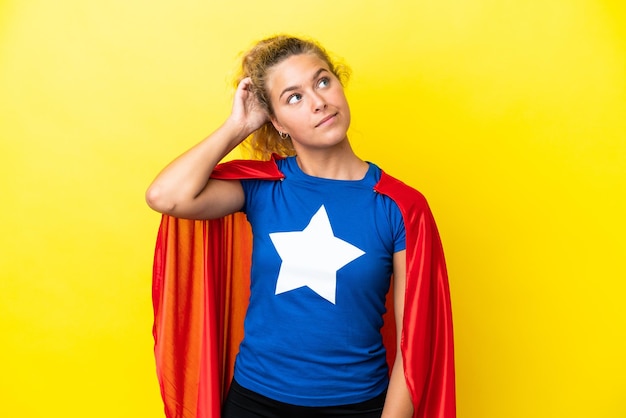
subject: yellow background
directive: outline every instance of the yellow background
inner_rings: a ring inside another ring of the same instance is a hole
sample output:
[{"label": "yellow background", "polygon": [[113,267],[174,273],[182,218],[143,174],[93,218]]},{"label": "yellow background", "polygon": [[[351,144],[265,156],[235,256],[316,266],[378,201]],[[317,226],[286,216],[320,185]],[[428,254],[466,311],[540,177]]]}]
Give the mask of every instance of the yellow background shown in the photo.
[{"label": "yellow background", "polygon": [[459,418],[625,417],[626,245],[626,12],[621,0],[554,0],[320,1],[64,0],[1,0],[0,5],[0,361],[0,415],[8,417],[163,417],[152,357],[150,279],[152,250],[159,216],[146,208],[143,192],[156,173],[170,159],[208,134],[228,114],[232,92],[230,82],[238,53],[258,39],[279,31],[315,37],[353,67],[353,77],[347,88],[353,111],[351,138],[357,152],[425,193],[436,215],[447,254],[454,307]]}]

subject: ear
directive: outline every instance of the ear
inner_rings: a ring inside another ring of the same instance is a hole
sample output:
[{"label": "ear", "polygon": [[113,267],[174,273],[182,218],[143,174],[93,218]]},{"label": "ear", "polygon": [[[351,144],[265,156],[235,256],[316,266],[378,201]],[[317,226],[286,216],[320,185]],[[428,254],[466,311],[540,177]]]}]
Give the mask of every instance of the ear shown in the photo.
[{"label": "ear", "polygon": [[275,116],[271,115],[270,118],[270,120],[272,124],[278,132],[287,133],[285,130],[285,129],[278,121]]}]

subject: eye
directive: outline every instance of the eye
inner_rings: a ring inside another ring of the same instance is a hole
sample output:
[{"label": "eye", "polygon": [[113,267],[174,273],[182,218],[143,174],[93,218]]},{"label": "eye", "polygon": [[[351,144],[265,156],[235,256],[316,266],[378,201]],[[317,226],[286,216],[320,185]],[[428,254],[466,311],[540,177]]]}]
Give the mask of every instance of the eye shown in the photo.
[{"label": "eye", "polygon": [[302,99],[302,95],[298,93],[297,93],[290,95],[287,99],[287,103],[292,104],[294,104],[298,102]]},{"label": "eye", "polygon": [[318,86],[319,88],[323,88],[328,87],[328,86],[330,83],[330,79],[327,77],[322,77],[318,82]]}]

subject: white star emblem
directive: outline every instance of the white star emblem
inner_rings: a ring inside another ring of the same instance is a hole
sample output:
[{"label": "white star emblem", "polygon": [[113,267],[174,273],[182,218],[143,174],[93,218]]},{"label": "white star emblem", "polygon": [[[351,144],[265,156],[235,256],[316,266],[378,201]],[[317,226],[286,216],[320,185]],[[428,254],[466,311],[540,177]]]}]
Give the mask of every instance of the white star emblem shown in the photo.
[{"label": "white star emblem", "polygon": [[337,270],[366,253],[349,243],[334,236],[326,210],[323,204],[303,231],[283,232],[271,233],[269,235],[282,261],[276,285],[275,295],[306,286],[323,298],[335,304]]}]

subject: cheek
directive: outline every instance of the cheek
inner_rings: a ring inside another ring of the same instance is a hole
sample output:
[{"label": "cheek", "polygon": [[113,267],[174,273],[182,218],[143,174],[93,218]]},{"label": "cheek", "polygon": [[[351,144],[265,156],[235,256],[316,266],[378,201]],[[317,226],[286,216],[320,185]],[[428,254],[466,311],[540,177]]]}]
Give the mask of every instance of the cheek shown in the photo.
[{"label": "cheek", "polygon": [[292,129],[297,128],[302,123],[303,119],[303,115],[296,109],[288,109],[286,110],[279,111],[275,113],[276,121],[281,125],[286,128],[288,127]]},{"label": "cheek", "polygon": [[343,102],[345,102],[346,107],[348,105],[346,95],[345,97],[345,92],[342,87],[338,93],[338,94]]},{"label": "cheek", "polygon": [[274,113],[271,119],[273,124],[275,128],[279,131],[290,133],[296,129],[297,129],[298,125],[297,121],[294,121],[293,115],[288,112],[282,111],[278,111]]}]

